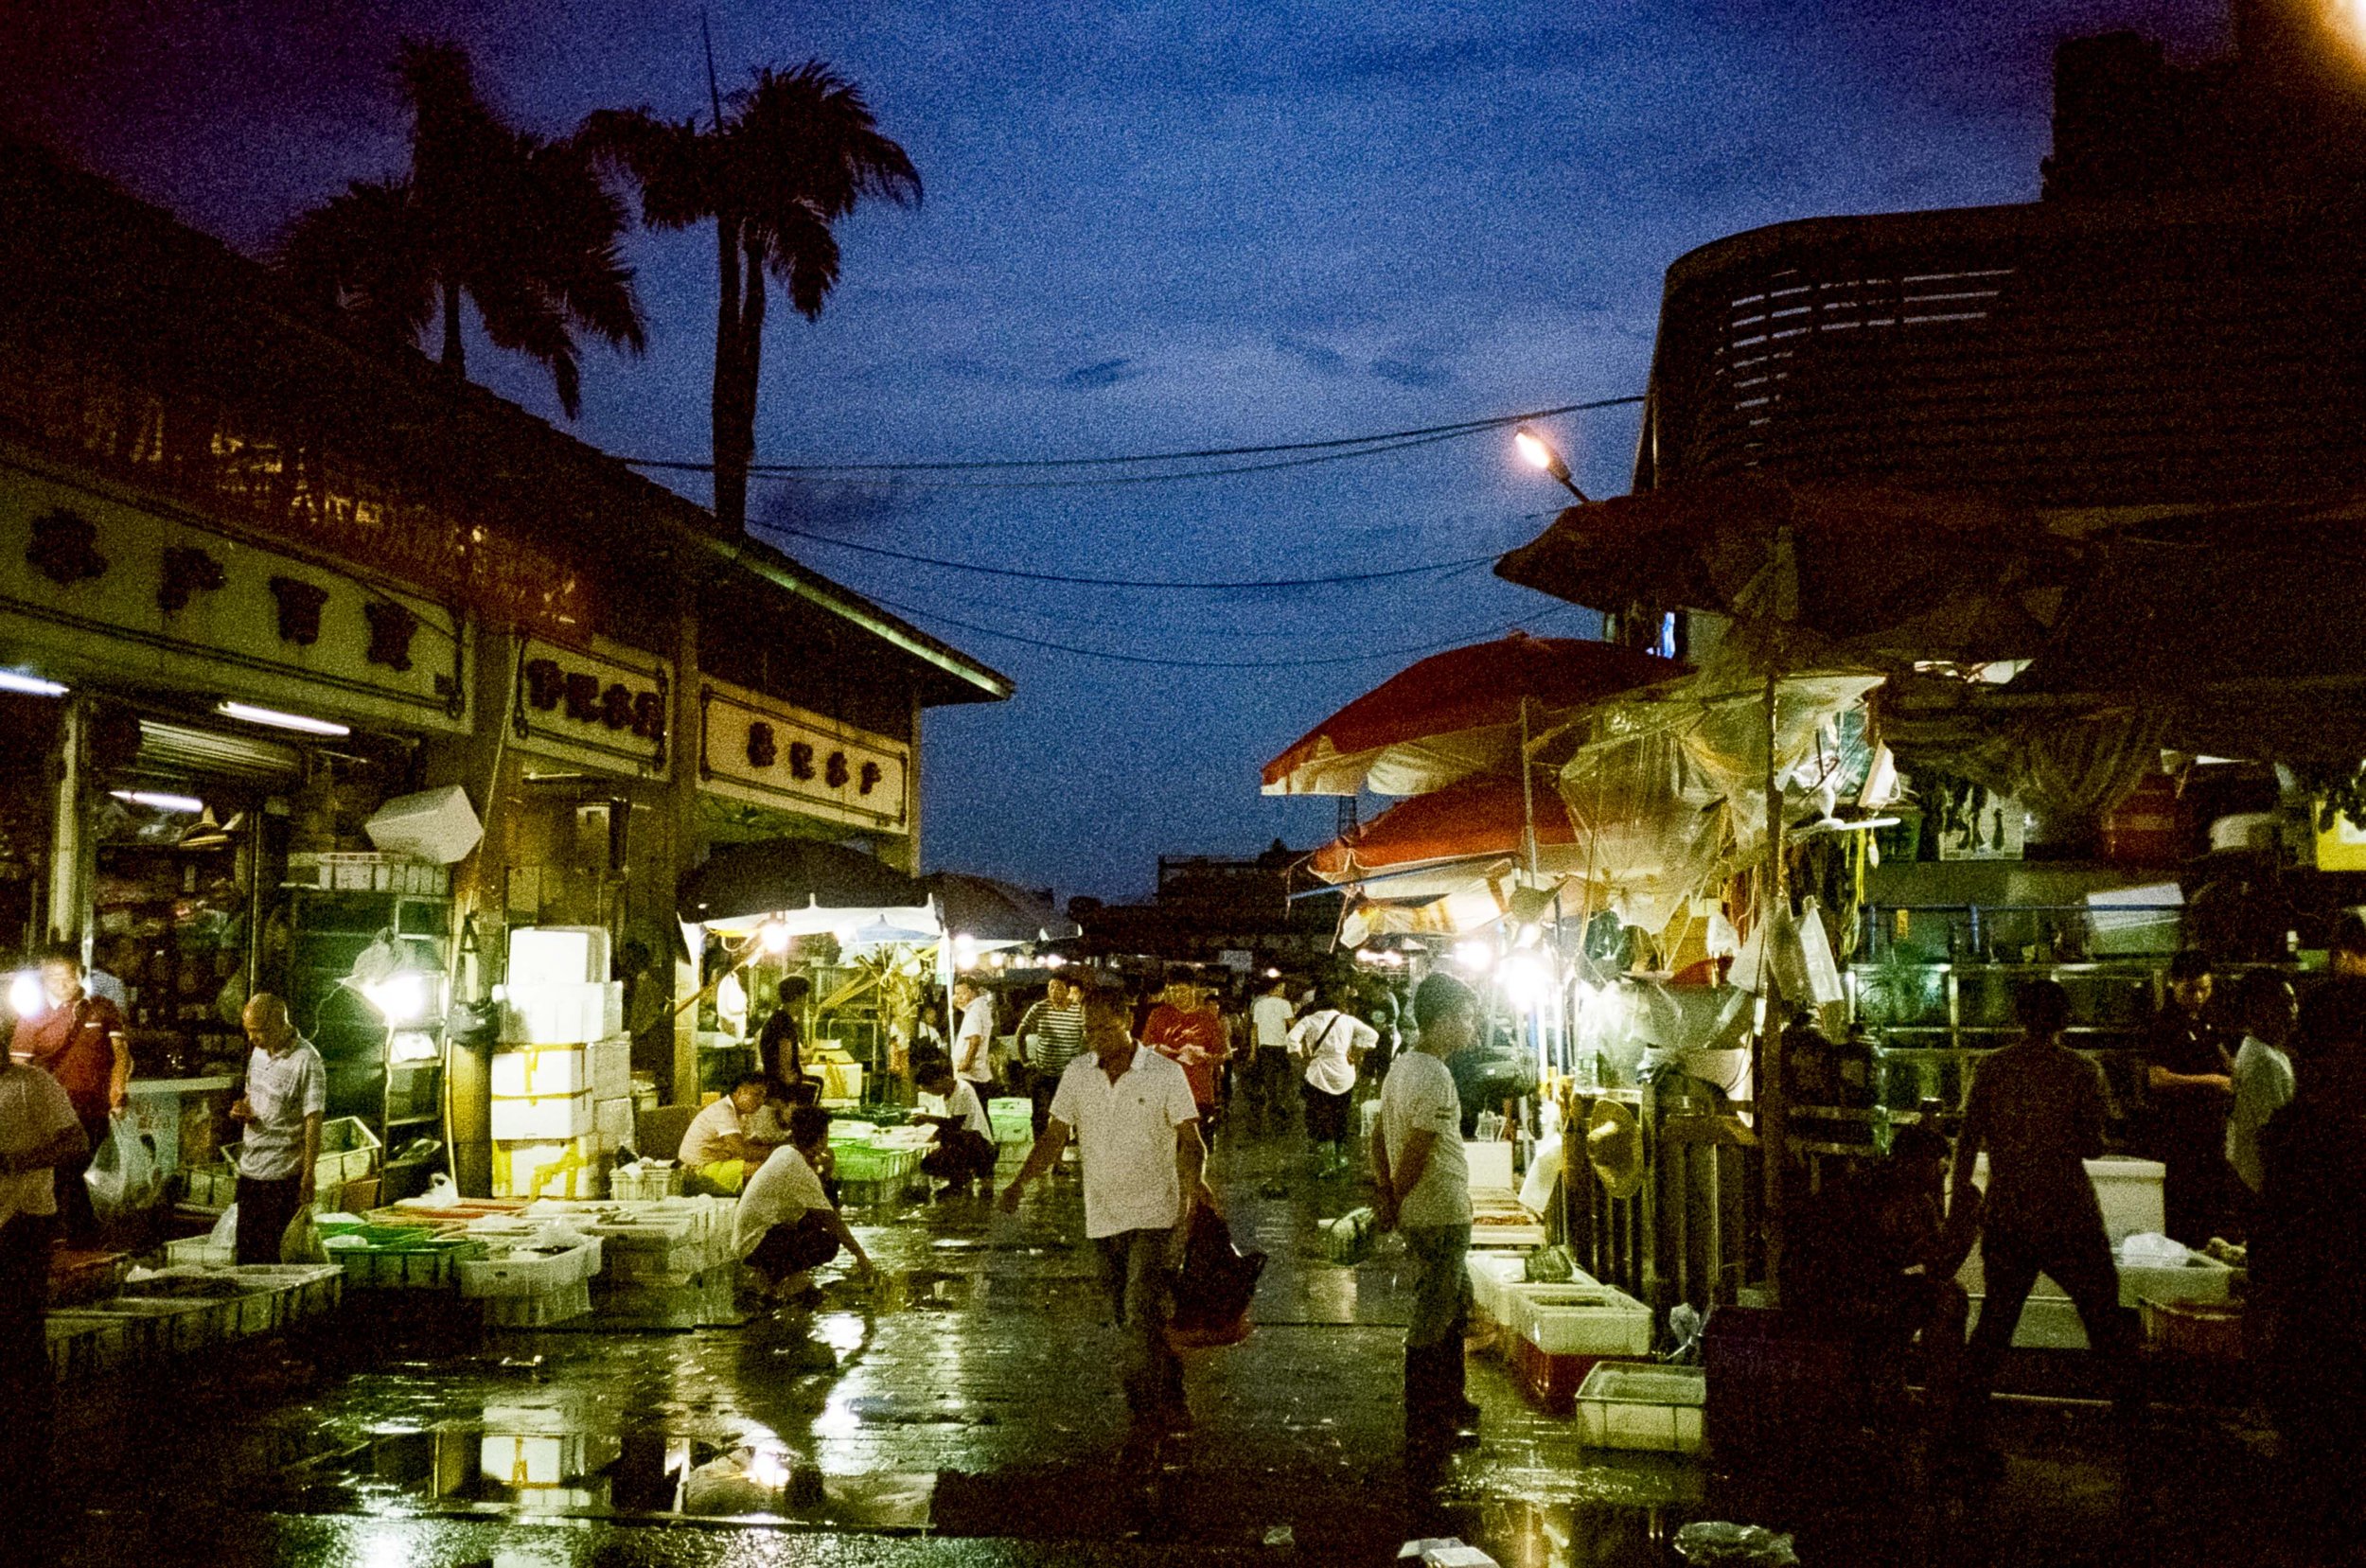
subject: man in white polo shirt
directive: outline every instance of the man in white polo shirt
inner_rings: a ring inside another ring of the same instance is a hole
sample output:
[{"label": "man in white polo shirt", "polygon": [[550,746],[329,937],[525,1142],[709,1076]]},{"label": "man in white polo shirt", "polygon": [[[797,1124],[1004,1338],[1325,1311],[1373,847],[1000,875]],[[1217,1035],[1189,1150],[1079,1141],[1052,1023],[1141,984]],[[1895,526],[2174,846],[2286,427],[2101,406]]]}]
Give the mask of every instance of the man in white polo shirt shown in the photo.
[{"label": "man in white polo shirt", "polygon": [[1112,988],[1092,987],[1086,994],[1086,1053],[1068,1064],[1052,1099],[1046,1131],[1000,1199],[1004,1210],[1015,1212],[1027,1184],[1052,1169],[1071,1136],[1080,1148],[1087,1236],[1100,1253],[1104,1280],[1124,1339],[1123,1380],[1137,1442],[1189,1427],[1180,1363],[1165,1339],[1169,1285],[1195,1205],[1215,1203],[1203,1178],[1205,1153],[1190,1082],[1180,1065],[1133,1043],[1123,994]]},{"label": "man in white polo shirt", "polygon": [[964,976],[955,982],[952,1000],[959,1011],[951,1057],[956,1075],[975,1084],[990,1087],[995,1080],[993,1057],[996,1019],[995,995],[973,978]]},{"label": "man in white polo shirt", "polygon": [[54,1388],[44,1323],[52,1243],[58,1226],[54,1171],[88,1159],[88,1141],[66,1090],[48,1072],[0,1054],[0,1408],[8,1418],[7,1462],[0,1465],[0,1518],[23,1561],[45,1561],[47,1533],[57,1521],[57,1495],[51,1477]]}]

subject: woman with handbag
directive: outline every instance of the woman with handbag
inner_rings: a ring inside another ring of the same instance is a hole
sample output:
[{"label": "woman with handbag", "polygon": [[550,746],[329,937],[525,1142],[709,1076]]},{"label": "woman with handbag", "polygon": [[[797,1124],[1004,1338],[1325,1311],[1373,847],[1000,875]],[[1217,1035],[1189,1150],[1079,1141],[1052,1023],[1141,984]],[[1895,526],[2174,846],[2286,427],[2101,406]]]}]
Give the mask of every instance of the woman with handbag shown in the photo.
[{"label": "woman with handbag", "polygon": [[1305,1062],[1302,1080],[1308,1135],[1316,1176],[1332,1175],[1348,1169],[1349,1107],[1356,1081],[1358,1065],[1379,1041],[1376,1031],[1346,1011],[1336,991],[1326,995],[1326,1005],[1300,1019],[1290,1031],[1291,1052]]}]

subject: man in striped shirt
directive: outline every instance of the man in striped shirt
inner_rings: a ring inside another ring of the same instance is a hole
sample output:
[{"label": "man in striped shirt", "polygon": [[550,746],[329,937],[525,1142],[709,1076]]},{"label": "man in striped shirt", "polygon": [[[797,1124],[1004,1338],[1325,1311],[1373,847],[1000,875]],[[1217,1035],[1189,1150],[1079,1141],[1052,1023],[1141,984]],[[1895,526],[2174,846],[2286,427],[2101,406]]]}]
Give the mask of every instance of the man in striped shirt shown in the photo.
[{"label": "man in striped shirt", "polygon": [[1042,1136],[1047,1123],[1051,1098],[1068,1065],[1085,1049],[1085,1014],[1080,989],[1056,974],[1049,981],[1046,999],[1033,1007],[1022,1021],[1019,1030],[1021,1049],[1032,1075],[1033,1119],[1035,1136]]}]

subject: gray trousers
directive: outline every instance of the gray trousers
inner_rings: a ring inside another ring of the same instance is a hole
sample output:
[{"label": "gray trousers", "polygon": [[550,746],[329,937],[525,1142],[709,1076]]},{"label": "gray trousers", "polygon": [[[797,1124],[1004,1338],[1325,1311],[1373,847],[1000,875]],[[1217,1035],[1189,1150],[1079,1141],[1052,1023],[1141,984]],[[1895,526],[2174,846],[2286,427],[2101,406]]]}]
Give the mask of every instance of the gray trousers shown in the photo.
[{"label": "gray trousers", "polygon": [[1458,1355],[1460,1336],[1467,1324],[1472,1299],[1466,1260],[1472,1235],[1472,1225],[1401,1226],[1406,1249],[1412,1302],[1406,1335],[1407,1348],[1423,1349],[1455,1338]]},{"label": "gray trousers", "polygon": [[1095,1240],[1104,1279],[1122,1343],[1121,1367],[1130,1413],[1139,1420],[1179,1409],[1183,1405],[1182,1368],[1164,1333],[1170,1309],[1167,1254],[1173,1238],[1172,1227],[1131,1230]]}]

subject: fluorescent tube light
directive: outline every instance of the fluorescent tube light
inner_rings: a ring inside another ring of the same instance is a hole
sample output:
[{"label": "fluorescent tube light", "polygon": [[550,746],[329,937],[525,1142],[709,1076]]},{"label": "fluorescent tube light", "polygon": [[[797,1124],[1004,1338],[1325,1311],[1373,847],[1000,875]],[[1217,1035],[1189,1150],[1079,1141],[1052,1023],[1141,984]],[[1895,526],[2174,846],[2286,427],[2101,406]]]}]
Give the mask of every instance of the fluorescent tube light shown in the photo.
[{"label": "fluorescent tube light", "polygon": [[337,737],[350,735],[350,727],[342,724],[255,706],[240,702],[227,700],[219,704],[217,712],[243,721],[311,734]]}]

